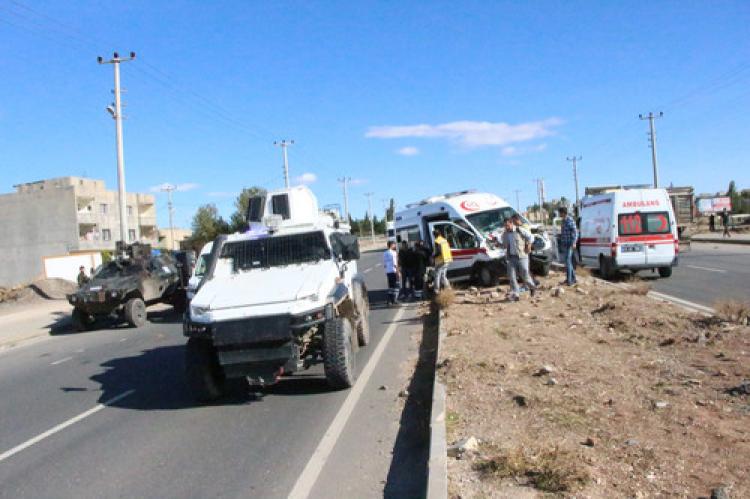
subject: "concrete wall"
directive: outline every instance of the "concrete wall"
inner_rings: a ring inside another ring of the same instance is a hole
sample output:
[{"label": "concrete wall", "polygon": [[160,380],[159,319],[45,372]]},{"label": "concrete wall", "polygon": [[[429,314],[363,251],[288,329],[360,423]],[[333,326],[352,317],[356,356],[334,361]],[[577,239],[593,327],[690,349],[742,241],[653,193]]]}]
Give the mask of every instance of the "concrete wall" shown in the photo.
[{"label": "concrete wall", "polygon": [[26,193],[22,195],[12,194],[0,195],[0,263],[0,285],[5,286],[29,282],[44,275],[43,257],[68,254],[71,242],[78,240],[75,198],[73,186],[62,186],[57,188]]},{"label": "concrete wall", "polygon": [[59,278],[74,282],[77,282],[80,266],[84,266],[86,275],[90,277],[92,268],[97,269],[102,263],[102,257],[100,252],[74,254],[63,256],[45,257],[44,261],[45,277],[50,278]]}]

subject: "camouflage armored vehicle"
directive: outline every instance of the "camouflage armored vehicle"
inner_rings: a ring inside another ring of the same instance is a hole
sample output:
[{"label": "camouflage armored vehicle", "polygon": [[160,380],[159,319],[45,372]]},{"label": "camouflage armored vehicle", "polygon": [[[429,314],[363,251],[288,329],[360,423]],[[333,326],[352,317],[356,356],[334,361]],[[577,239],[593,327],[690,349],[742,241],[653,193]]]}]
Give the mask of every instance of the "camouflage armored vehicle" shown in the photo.
[{"label": "camouflage armored vehicle", "polygon": [[[124,248],[124,255],[102,265],[89,281],[76,292],[67,296],[69,303],[73,306],[72,321],[74,329],[80,331],[92,329],[98,317],[107,317],[126,322],[134,327],[140,327],[147,322],[146,307],[158,303],[172,304],[177,312],[183,312],[186,302],[185,293],[187,277],[190,271],[185,265],[169,254],[152,255],[150,245],[136,243]],[[123,254],[121,244],[118,253]]]}]

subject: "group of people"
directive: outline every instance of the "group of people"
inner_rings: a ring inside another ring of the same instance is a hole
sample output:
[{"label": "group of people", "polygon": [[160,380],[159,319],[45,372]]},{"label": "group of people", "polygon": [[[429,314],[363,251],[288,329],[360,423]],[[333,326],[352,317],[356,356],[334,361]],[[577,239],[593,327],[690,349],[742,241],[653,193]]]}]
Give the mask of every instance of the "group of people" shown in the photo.
[{"label": "group of people", "polygon": [[[729,213],[725,207],[719,215],[721,219],[723,227],[723,237],[728,238],[732,238],[729,230],[730,222]],[[715,219],[715,214],[712,213],[709,217],[709,228],[710,232],[716,232]]]},{"label": "group of people", "polygon": [[[403,299],[421,299],[426,269],[432,265],[435,269],[433,288],[436,294],[450,286],[447,274],[452,258],[450,246],[444,235],[438,230],[433,231],[434,245],[432,252],[428,249],[422,240],[416,241],[413,246],[403,240],[399,250],[395,241],[388,241],[388,248],[384,253],[383,262],[388,282],[388,304],[398,304]],[[518,282],[519,278],[524,287],[534,297],[539,283],[533,279],[530,273],[530,255],[533,249],[534,237],[530,230],[524,226],[520,215],[516,214],[504,220],[504,230],[498,235],[491,236],[501,248],[505,249],[507,275],[510,286],[509,300],[518,301],[522,289]],[[577,283],[574,262],[574,254],[578,237],[578,231],[575,221],[566,208],[559,208],[560,217],[563,218],[559,251],[565,258],[566,276],[565,284],[572,286]]]},{"label": "group of people", "polygon": [[443,289],[450,286],[447,276],[448,265],[453,260],[448,242],[438,230],[433,233],[435,242],[434,251],[430,250],[422,240],[417,240],[411,245],[406,241],[402,241],[399,248],[395,241],[389,241],[388,246],[383,256],[383,263],[388,283],[388,304],[398,304],[406,300],[422,300],[427,268],[432,266],[436,269],[433,285],[434,292],[438,293]]}]

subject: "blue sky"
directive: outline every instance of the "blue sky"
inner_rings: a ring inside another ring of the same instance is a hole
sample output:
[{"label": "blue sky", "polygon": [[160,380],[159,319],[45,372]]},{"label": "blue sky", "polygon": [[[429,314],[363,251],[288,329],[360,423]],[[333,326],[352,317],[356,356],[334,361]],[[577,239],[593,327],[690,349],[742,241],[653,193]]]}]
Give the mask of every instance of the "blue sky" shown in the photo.
[{"label": "blue sky", "polygon": [[[53,2],[1,0],[0,9],[0,152],[1,192],[10,192],[14,184],[55,176],[84,175],[103,179],[115,189],[114,123],[104,109],[111,100],[112,67],[96,65],[96,56],[135,50],[138,59],[121,66],[126,101],[124,135],[128,191],[146,191],[167,181],[184,187],[175,194],[176,224],[186,227],[198,205],[213,201],[228,218],[235,194],[244,186],[282,187],[281,151],[272,142],[284,138],[297,141],[289,150],[291,177],[305,177],[323,204],[343,202],[337,178],[346,175],[355,180],[350,190],[351,212],[360,217],[367,209],[365,193],[373,192],[374,208],[382,213],[384,199],[395,197],[399,205],[438,193],[473,188],[495,192],[515,204],[514,190],[519,189],[523,207],[535,201],[534,178],[544,177],[548,198],[575,195],[568,155],[583,155],[579,170],[581,186],[652,181],[646,124],[637,114],[663,110],[666,116],[656,122],[662,184],[693,185],[699,193],[723,190],[730,179],[750,188],[750,3],[746,1],[676,2],[248,2],[128,1]],[[166,198],[159,194],[159,222],[167,224]]]}]

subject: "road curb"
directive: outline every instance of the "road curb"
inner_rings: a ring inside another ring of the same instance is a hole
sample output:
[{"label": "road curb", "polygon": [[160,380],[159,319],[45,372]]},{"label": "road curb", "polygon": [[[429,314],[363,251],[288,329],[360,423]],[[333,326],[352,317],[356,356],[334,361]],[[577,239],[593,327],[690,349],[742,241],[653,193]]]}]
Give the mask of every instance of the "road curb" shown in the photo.
[{"label": "road curb", "polygon": [[708,243],[725,244],[746,245],[750,245],[750,240],[730,239],[720,239],[704,238],[700,238],[692,237],[690,241],[698,243]]},{"label": "road curb", "polygon": [[437,368],[441,358],[441,342],[445,336],[442,324],[441,312],[437,311],[438,329],[438,339],[436,349],[430,425],[430,446],[428,468],[427,499],[447,499],[448,495],[447,487],[448,483],[447,474],[447,441],[445,421],[446,405],[446,391],[444,386],[438,379]]}]

